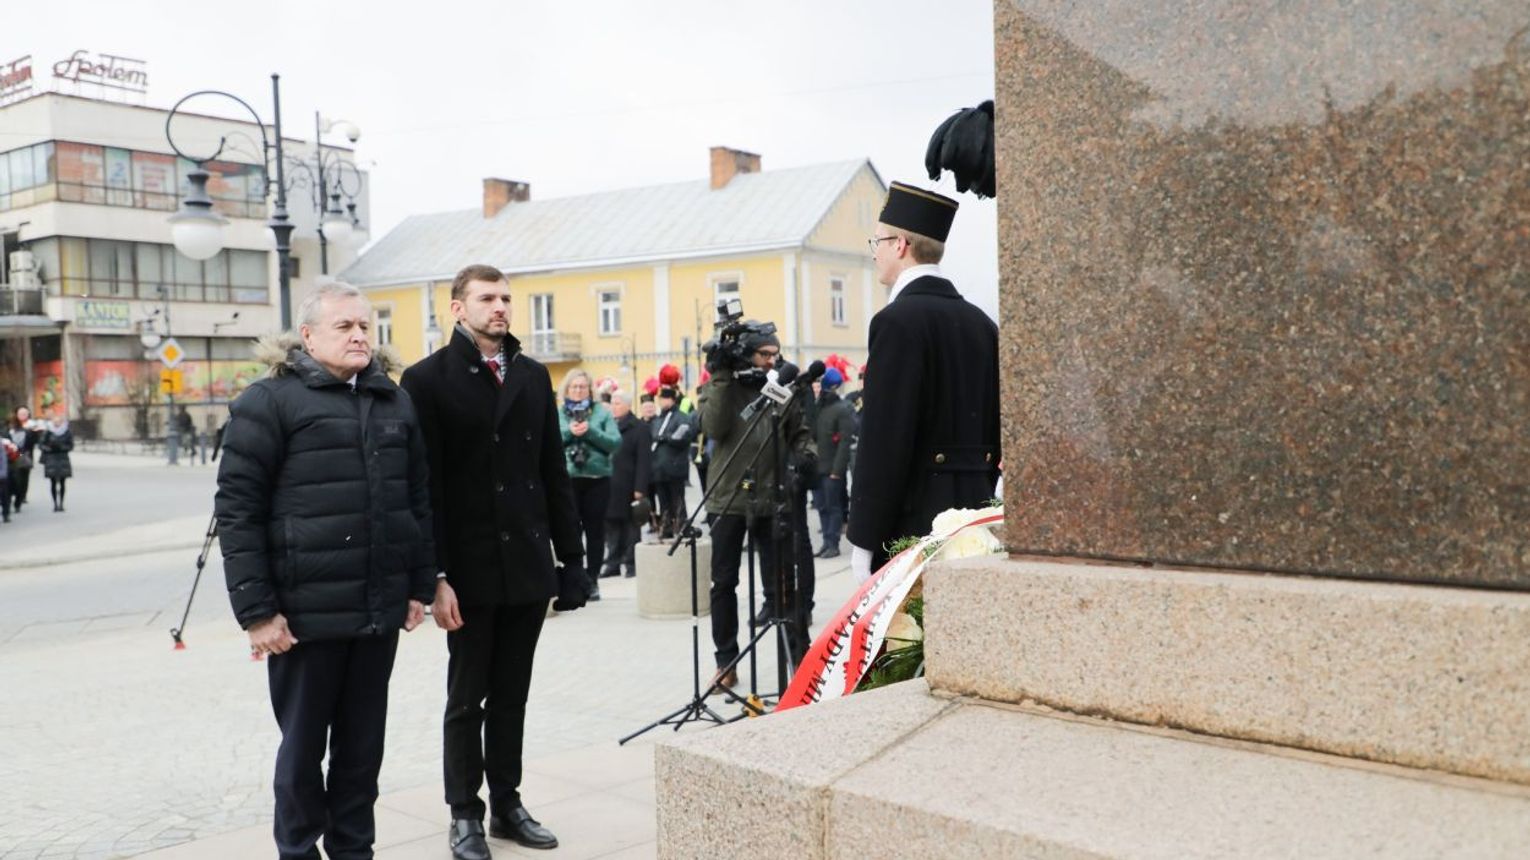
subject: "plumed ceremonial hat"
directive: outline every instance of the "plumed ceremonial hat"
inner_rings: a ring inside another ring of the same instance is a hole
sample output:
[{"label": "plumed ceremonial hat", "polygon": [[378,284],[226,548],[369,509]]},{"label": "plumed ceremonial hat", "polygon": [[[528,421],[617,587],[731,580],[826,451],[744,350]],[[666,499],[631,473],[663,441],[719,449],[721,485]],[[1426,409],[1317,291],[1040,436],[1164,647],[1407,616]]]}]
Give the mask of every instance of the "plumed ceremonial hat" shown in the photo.
[{"label": "plumed ceremonial hat", "polygon": [[886,201],[878,219],[881,223],[941,242],[946,241],[959,205],[957,201],[939,194],[895,181],[889,189]]}]

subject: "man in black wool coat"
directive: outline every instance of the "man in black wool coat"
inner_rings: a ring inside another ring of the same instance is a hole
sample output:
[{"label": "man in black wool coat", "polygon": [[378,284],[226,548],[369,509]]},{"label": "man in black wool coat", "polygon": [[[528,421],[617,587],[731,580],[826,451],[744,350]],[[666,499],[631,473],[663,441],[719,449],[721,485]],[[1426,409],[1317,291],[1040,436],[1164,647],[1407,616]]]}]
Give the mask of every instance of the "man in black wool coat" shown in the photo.
[{"label": "man in black wool coat", "polygon": [[848,537],[852,547],[852,572],[862,582],[887,560],[886,545],[903,537],[927,535],[935,516],[949,507],[978,508],[993,496],[1000,460],[999,368],[997,327],[980,309],[966,301],[938,267],[958,204],[954,199],[894,181],[869,243],[879,281],[891,290],[889,304],[871,319],[860,438],[853,475]]},{"label": "man in black wool coat", "polygon": [[416,402],[427,449],[439,571],[432,610],[436,622],[448,631],[449,661],[444,730],[444,795],[451,809],[450,848],[458,860],[486,860],[490,857],[483,824],[486,808],[478,793],[486,777],[489,790],[489,834],[533,848],[555,848],[558,840],[529,814],[520,797],[525,710],[535,650],[550,598],[559,611],[583,607],[591,588],[581,568],[584,553],[571,482],[567,473],[552,383],[545,367],[522,353],[520,343],[509,331],[511,294],[506,276],[492,266],[474,265],[462,269],[453,280],[450,308],[457,322],[449,344],[406,370],[400,383]]}]

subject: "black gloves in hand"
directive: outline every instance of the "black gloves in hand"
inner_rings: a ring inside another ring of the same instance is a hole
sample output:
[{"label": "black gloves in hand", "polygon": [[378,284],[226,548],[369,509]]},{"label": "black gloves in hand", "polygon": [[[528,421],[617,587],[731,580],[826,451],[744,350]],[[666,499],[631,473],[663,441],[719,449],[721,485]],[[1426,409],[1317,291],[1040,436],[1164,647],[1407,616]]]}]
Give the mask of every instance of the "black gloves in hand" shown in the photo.
[{"label": "black gloves in hand", "polygon": [[577,562],[568,562],[559,566],[556,572],[558,579],[558,595],[553,604],[553,609],[560,612],[571,611],[585,606],[591,590],[591,584],[583,569],[582,563]]}]

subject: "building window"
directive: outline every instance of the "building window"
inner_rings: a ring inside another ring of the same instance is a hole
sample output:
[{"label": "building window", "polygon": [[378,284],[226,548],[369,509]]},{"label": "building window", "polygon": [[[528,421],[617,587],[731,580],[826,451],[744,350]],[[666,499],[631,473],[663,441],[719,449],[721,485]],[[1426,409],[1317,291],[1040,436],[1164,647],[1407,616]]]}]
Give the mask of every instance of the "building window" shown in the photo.
[{"label": "building window", "polygon": [[601,289],[597,291],[599,322],[599,334],[604,335],[613,335],[621,333],[621,291],[617,289]]},{"label": "building window", "polygon": [[[50,141],[0,153],[0,211],[55,200],[175,212],[189,187],[187,176],[197,165],[173,155],[64,141]],[[232,217],[264,218],[266,210],[264,174],[261,166],[209,160],[202,167],[210,174],[207,189],[217,211]]]},{"label": "building window", "polygon": [[267,252],[227,248],[205,261],[194,261],[180,254],[170,245],[68,237],[40,240],[29,245],[38,259],[39,277],[51,295],[126,298],[158,300],[163,292],[173,301],[264,304],[269,300]]},{"label": "building window", "polygon": [[830,289],[829,293],[831,322],[837,326],[847,326],[846,299],[844,279],[840,277],[832,277],[830,281]]},{"label": "building window", "polygon": [[392,320],[391,307],[382,306],[375,309],[375,318],[374,329],[376,336],[376,342],[378,346],[384,346],[392,343]]},{"label": "building window", "polygon": [[537,354],[544,354],[556,351],[557,343],[554,316],[554,295],[549,293],[531,295],[532,313],[532,353]]}]

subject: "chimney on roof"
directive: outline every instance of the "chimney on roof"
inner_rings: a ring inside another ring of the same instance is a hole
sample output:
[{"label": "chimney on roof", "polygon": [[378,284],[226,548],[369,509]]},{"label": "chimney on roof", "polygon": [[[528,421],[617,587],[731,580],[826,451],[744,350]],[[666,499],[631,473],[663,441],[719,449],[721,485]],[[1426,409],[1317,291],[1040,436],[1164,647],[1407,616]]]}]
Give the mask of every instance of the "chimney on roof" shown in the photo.
[{"label": "chimney on roof", "polygon": [[725,187],[737,174],[757,173],[761,171],[761,155],[719,146],[710,148],[710,189],[715,190]]},{"label": "chimney on roof", "polygon": [[509,203],[530,201],[530,187],[528,183],[490,177],[483,179],[483,217],[487,219],[495,216]]}]

